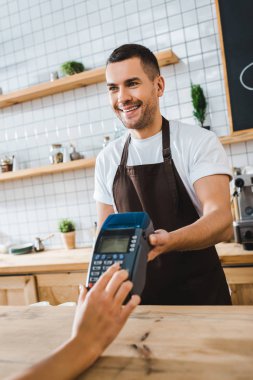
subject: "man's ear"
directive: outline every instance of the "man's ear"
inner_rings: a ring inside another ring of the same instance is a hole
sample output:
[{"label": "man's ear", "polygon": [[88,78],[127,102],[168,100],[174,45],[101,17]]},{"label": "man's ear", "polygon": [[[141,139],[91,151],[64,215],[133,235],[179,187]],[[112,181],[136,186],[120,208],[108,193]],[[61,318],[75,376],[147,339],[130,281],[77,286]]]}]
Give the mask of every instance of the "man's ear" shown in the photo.
[{"label": "man's ear", "polygon": [[165,87],[165,81],[163,76],[159,76],[158,78],[157,76],[157,93],[158,97],[161,97],[163,95]]}]

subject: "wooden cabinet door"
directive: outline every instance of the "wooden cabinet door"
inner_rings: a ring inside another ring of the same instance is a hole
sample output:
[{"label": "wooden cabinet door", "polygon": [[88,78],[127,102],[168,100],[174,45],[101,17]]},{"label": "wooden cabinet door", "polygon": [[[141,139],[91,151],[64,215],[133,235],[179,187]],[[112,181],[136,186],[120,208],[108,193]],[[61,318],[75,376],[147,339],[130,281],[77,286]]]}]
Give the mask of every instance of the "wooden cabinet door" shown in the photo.
[{"label": "wooden cabinet door", "polygon": [[21,276],[4,276],[0,277],[0,305],[27,305],[38,302],[35,280],[34,276],[23,275]]},{"label": "wooden cabinet door", "polygon": [[227,281],[232,292],[231,296],[233,305],[253,305],[253,267],[232,267],[230,268],[223,268],[226,276]]},{"label": "wooden cabinet door", "polygon": [[78,297],[79,291],[79,284],[85,284],[87,273],[81,272],[83,273],[70,273],[44,274],[36,275],[38,291],[39,301],[48,301],[52,305],[56,305],[67,302],[76,302]]}]

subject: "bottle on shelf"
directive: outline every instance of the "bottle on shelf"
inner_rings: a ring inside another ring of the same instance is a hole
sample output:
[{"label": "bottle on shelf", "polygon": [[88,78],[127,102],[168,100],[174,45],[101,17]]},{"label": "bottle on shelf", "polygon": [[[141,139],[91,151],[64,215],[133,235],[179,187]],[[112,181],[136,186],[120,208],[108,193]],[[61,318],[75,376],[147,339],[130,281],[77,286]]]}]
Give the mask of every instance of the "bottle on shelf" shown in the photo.
[{"label": "bottle on shelf", "polygon": [[16,155],[13,155],[12,159],[13,167],[12,166],[12,171],[14,171],[14,172],[18,170],[19,168],[17,157]]},{"label": "bottle on shelf", "polygon": [[104,136],[103,144],[103,148],[105,148],[110,142],[110,136]]},{"label": "bottle on shelf", "polygon": [[50,80],[51,82],[56,80],[59,79],[59,76],[57,71],[54,71],[50,73]]},{"label": "bottle on shelf", "polygon": [[63,146],[63,162],[65,163],[70,161],[70,157],[69,150],[67,145]]}]

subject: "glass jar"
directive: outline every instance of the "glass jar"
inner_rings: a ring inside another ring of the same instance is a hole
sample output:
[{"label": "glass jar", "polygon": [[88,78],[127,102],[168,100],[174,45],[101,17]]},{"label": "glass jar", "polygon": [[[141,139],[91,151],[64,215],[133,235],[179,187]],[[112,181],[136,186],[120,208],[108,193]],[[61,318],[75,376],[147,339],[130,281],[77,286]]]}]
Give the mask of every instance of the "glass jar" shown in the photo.
[{"label": "glass jar", "polygon": [[54,164],[62,163],[63,161],[63,149],[61,144],[52,144],[50,148],[50,154],[49,158],[51,163]]},{"label": "glass jar", "polygon": [[1,172],[7,172],[12,171],[13,167],[13,158],[10,156],[6,155],[2,157],[0,163],[1,168]]}]

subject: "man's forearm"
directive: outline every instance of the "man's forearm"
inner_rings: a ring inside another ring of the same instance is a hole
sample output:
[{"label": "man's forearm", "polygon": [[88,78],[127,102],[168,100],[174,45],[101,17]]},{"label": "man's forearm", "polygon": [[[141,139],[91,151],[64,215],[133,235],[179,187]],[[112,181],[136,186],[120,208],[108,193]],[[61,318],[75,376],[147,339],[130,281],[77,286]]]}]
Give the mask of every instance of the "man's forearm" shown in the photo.
[{"label": "man's forearm", "polygon": [[171,232],[168,235],[170,251],[175,250],[179,250],[179,251],[199,249],[205,248],[230,239],[233,233],[232,228],[232,218],[230,213],[224,214],[220,211],[216,210],[207,215],[202,217],[192,224]]},{"label": "man's forearm", "polygon": [[231,238],[232,234],[232,218],[230,210],[215,210],[205,215],[192,224],[170,232],[163,230],[157,230],[156,233],[150,235],[149,238],[150,242],[153,247],[149,253],[148,260],[152,260],[161,254],[173,251],[186,251],[197,250],[205,248]]}]

